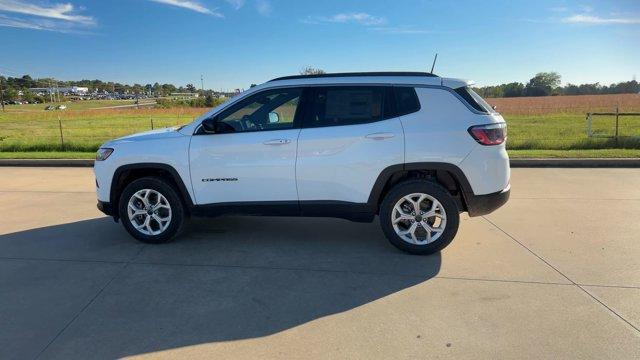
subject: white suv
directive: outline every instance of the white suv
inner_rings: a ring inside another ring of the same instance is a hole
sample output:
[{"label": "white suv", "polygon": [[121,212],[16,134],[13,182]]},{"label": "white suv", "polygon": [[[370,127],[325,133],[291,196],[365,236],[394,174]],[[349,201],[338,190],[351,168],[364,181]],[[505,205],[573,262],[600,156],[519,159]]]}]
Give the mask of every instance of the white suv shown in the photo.
[{"label": "white suv", "polygon": [[410,253],[425,254],[438,251],[450,243],[457,232],[460,211],[475,216],[487,214],[508,201],[510,186],[509,160],[505,149],[506,125],[502,117],[468,87],[472,82],[438,77],[429,73],[393,73],[349,73],[282,77],[255,87],[217,107],[185,126],[139,133],[105,143],[98,152],[94,168],[97,185],[98,209],[122,222],[132,236],[146,243],[165,243],[177,235],[187,216],[215,216],[228,214],[336,217],[371,223],[378,214],[382,230],[393,245]]}]

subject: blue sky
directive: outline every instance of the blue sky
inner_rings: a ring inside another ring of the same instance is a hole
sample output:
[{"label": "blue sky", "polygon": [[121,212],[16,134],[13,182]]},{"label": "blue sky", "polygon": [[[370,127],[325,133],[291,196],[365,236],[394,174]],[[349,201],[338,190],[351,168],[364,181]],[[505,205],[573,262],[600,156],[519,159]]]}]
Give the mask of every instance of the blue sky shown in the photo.
[{"label": "blue sky", "polygon": [[66,80],[89,78],[134,83],[170,82],[178,85],[199,84],[200,74],[204,75],[206,88],[225,89],[242,88],[278,76],[298,73],[306,65],[322,68],[328,72],[397,70],[420,71],[429,70],[435,52],[439,53],[435,74],[473,79],[482,85],[527,80],[539,71],[559,71],[565,83],[598,82],[608,84],[640,77],[640,0],[600,1],[512,1],[342,0],[309,1],[277,0],[34,0],[0,0],[0,73],[8,77],[27,73],[39,77],[50,76]]}]

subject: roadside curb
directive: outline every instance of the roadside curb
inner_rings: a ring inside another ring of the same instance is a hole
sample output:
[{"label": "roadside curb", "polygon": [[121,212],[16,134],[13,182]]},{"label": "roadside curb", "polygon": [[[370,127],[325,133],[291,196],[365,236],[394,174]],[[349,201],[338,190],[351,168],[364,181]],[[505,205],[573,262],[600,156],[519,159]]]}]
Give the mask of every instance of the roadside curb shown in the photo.
[{"label": "roadside curb", "polygon": [[[529,158],[527,159],[510,159],[510,165],[514,168],[640,168],[640,158],[591,158],[587,159],[573,158],[552,159],[548,158]],[[0,167],[4,166],[25,167],[93,167],[94,160],[78,159],[0,159]]]},{"label": "roadside curb", "polygon": [[560,158],[556,159],[546,158],[529,158],[527,159],[510,159],[510,164],[512,168],[640,168],[640,158]]},{"label": "roadside curb", "polygon": [[80,159],[0,159],[0,166],[28,167],[93,167],[94,160]]}]

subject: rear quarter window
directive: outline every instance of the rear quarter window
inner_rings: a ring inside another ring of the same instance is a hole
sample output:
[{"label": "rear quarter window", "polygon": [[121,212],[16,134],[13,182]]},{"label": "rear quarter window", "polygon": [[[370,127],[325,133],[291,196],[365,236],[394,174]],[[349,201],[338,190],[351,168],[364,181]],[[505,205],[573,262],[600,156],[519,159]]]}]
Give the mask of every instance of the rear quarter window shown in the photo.
[{"label": "rear quarter window", "polygon": [[467,87],[462,87],[453,90],[461,97],[462,97],[465,102],[475,110],[482,113],[487,113],[487,114],[495,112],[491,106],[479,95],[472,90],[471,88]]},{"label": "rear quarter window", "polygon": [[413,87],[394,87],[394,90],[396,99],[397,115],[400,116],[410,114],[419,111],[421,107],[420,103],[415,90]]}]

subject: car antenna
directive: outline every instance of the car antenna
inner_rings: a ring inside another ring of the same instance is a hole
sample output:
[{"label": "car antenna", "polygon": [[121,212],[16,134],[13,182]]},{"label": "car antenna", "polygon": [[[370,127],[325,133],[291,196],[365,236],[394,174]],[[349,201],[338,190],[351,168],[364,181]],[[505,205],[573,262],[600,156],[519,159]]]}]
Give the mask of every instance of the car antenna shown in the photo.
[{"label": "car antenna", "polygon": [[433,61],[431,70],[431,74],[433,74],[434,68],[437,60],[438,54],[439,53],[436,53]]}]

